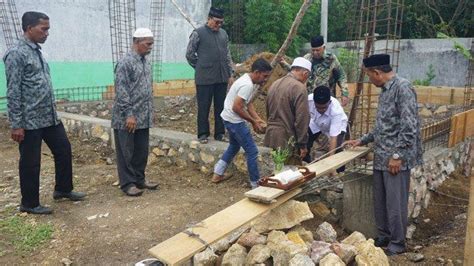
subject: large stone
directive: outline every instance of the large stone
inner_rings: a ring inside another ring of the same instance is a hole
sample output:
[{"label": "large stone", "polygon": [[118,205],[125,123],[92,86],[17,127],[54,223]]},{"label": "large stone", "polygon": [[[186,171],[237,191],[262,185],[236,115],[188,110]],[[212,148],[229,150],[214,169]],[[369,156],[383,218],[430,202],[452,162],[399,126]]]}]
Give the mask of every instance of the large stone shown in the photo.
[{"label": "large stone", "polygon": [[313,215],[310,210],[306,202],[300,202],[293,200],[287,202],[265,214],[260,217],[252,222],[252,226],[256,231],[260,233],[269,231],[277,229],[287,229],[299,224],[303,221],[313,218]]},{"label": "large stone", "polygon": [[358,243],[355,245],[357,249],[358,253],[355,258],[357,265],[364,266],[389,266],[389,262],[387,257],[382,249],[374,246],[374,240],[372,239],[366,240],[368,241]]},{"label": "large stone", "polygon": [[233,244],[225,254],[223,257],[222,264],[220,265],[225,266],[233,266],[237,265],[238,266],[242,265],[241,266],[245,265],[247,254],[246,248],[238,244]]},{"label": "large stone", "polygon": [[192,149],[196,149],[194,150],[198,149],[200,144],[199,141],[196,141],[194,140],[190,142],[189,147]]},{"label": "large stone", "polygon": [[166,156],[166,152],[163,150],[157,147],[156,147],[152,149],[152,151],[155,155],[159,157]]},{"label": "large stone", "polygon": [[356,231],[349,235],[348,237],[341,241],[341,243],[346,244],[352,245],[356,245],[357,243],[364,242],[366,241],[366,237],[361,233]]},{"label": "large stone", "polygon": [[296,244],[289,240],[285,233],[281,231],[275,231],[270,232],[267,238],[267,245],[271,250],[272,257],[275,265],[288,265],[290,259],[297,254],[307,254],[309,250],[306,244]]},{"label": "large stone", "polygon": [[319,225],[316,231],[315,236],[316,240],[318,240],[331,243],[335,242],[337,238],[337,233],[332,226],[332,225],[326,222],[323,222],[323,223]]},{"label": "large stone", "polygon": [[416,226],[413,224],[412,224],[408,226],[407,229],[406,238],[408,239],[412,239],[414,233],[416,229]]},{"label": "large stone", "polygon": [[104,132],[100,137],[101,138],[103,142],[108,143],[110,139],[109,133],[108,132]]},{"label": "large stone", "polygon": [[213,164],[215,160],[215,157],[214,156],[201,151],[200,154],[201,159],[204,163],[209,164]]},{"label": "large stone", "polygon": [[253,246],[249,252],[246,259],[246,263],[247,265],[251,265],[260,263],[264,263],[265,261],[271,257],[271,249],[268,247],[264,245],[259,244],[254,246]]},{"label": "large stone", "polygon": [[354,258],[357,254],[357,250],[355,246],[347,244],[339,243],[332,243],[330,249],[338,256],[339,256],[344,263],[349,264]]},{"label": "large stone", "polygon": [[291,232],[287,233],[287,239],[296,244],[306,244],[305,242],[301,237],[298,232],[292,231],[294,232]]},{"label": "large stone", "polygon": [[198,253],[194,255],[193,260],[193,265],[198,266],[211,266],[215,265],[216,262],[218,257],[210,248],[206,248],[203,252]]},{"label": "large stone", "polygon": [[222,252],[228,250],[230,246],[229,240],[226,238],[224,238],[214,243],[210,246],[212,250],[214,250],[216,252]]},{"label": "large stone", "polygon": [[343,266],[347,265],[335,254],[331,253],[328,253],[324,258],[320,260],[319,265],[322,266]]},{"label": "large stone", "polygon": [[444,114],[444,113],[448,112],[448,110],[447,106],[443,105],[439,107],[438,107],[434,113],[436,115]]},{"label": "large stone", "polygon": [[171,148],[167,143],[163,143],[161,147],[162,150],[169,150]]},{"label": "large stone", "polygon": [[298,235],[302,238],[304,242],[310,245],[314,240],[313,233],[310,231],[306,230],[303,226],[299,225],[297,225],[291,229],[289,233],[294,232],[298,233]]},{"label": "large stone", "polygon": [[321,259],[327,255],[327,254],[332,253],[332,250],[330,248],[331,244],[321,241],[314,241],[311,246],[311,259],[317,264],[319,263]]},{"label": "large stone", "polygon": [[312,260],[308,255],[298,254],[297,253],[289,262],[289,266],[315,266],[315,264]]},{"label": "large stone", "polygon": [[103,128],[99,125],[96,124],[92,126],[92,128],[91,133],[92,137],[96,138],[100,138],[104,132]]},{"label": "large stone", "polygon": [[178,154],[176,150],[172,148],[171,147],[168,151],[167,156],[170,157],[174,157],[178,155],[176,154]]},{"label": "large stone", "polygon": [[195,155],[191,152],[188,154],[188,159],[193,162],[195,163],[199,162],[198,161]]},{"label": "large stone", "polygon": [[245,247],[252,248],[254,245],[263,244],[261,245],[266,244],[267,240],[267,237],[258,233],[257,231],[251,230],[251,231],[247,233],[243,233],[238,240],[237,243]]},{"label": "large stone", "polygon": [[313,214],[318,216],[322,218],[324,218],[328,216],[331,212],[330,211],[325,204],[321,202],[318,202],[314,204],[311,204],[310,208]]},{"label": "large stone", "polygon": [[432,117],[433,114],[432,111],[425,107],[423,108],[419,111],[419,116],[423,118],[428,118]]}]

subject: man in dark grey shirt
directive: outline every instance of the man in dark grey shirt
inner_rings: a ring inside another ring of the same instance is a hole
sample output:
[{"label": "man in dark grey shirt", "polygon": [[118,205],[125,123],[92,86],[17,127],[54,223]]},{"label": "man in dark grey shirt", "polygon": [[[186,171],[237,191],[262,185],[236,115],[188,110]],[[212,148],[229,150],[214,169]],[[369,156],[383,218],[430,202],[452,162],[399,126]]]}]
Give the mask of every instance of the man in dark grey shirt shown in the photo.
[{"label": "man in dark grey shirt", "polygon": [[210,134],[209,123],[209,113],[211,104],[214,98],[214,117],[215,121],[214,136],[216,140],[223,140],[225,131],[223,121],[220,115],[223,109],[228,83],[232,83],[232,62],[228,45],[228,35],[221,27],[224,21],[223,10],[211,7],[208,17],[207,24],[200,27],[193,31],[190,37],[186,53],[186,57],[189,63],[195,70],[196,95],[198,108],[197,124],[198,126],[198,138],[201,143],[207,143]]},{"label": "man in dark grey shirt", "polygon": [[377,54],[363,60],[366,73],[372,83],[381,89],[378,104],[375,127],[372,131],[357,140],[352,140],[345,142],[350,146],[365,145],[374,141],[374,162],[373,166],[374,176],[374,208],[377,228],[379,234],[375,241],[375,246],[386,247],[386,255],[393,255],[403,253],[406,249],[405,235],[407,230],[408,214],[407,204],[410,181],[410,169],[422,163],[422,152],[420,128],[420,121],[417,109],[417,96],[412,84],[407,80],[398,76],[391,68],[389,54]]},{"label": "man in dark grey shirt", "polygon": [[37,12],[25,12],[22,17],[22,27],[24,35],[15,46],[8,50],[4,56],[5,69],[7,84],[8,117],[11,124],[11,136],[13,140],[19,143],[20,158],[19,167],[20,184],[22,197],[20,211],[36,214],[52,214],[52,209],[40,205],[39,198],[39,180],[41,161],[41,145],[43,139],[53,153],[56,173],[55,178],[56,183],[53,199],[68,198],[72,200],[81,200],[86,194],[79,192],[73,192],[72,173],[72,161],[71,146],[64,129],[63,125],[57,115],[49,67],[42,55],[41,48],[38,43],[44,43],[49,35],[49,17],[45,14]]},{"label": "man in dark grey shirt", "polygon": [[158,184],[149,182],[145,180],[145,170],[147,163],[149,148],[149,129],[153,123],[153,93],[151,69],[151,64],[145,57],[151,52],[153,44],[153,35],[150,29],[144,28],[138,28],[133,35],[133,45],[132,50],[123,57],[117,64],[115,71],[115,92],[116,92],[112,116],[112,128],[114,128],[114,132],[117,161],[117,168],[120,181],[120,187],[128,196],[140,196],[145,188],[150,189],[156,189]]}]

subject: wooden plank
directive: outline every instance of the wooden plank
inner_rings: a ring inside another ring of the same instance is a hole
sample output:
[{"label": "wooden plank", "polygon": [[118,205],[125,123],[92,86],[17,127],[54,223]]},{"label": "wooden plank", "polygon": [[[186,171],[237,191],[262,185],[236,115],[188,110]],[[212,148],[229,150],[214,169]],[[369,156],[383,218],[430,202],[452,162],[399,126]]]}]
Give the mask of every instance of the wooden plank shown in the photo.
[{"label": "wooden plank", "polygon": [[455,141],[456,126],[457,122],[457,116],[453,116],[452,118],[451,116],[451,122],[449,138],[448,145],[449,148],[453,147],[456,144]]},{"label": "wooden plank", "polygon": [[466,116],[466,120],[465,137],[468,138],[474,136],[474,109],[473,109],[469,111],[468,112]]},{"label": "wooden plank", "polygon": [[[214,243],[240,227],[250,222],[254,219],[287,201],[302,191],[300,189],[296,189],[279,197],[273,204],[263,204],[254,202],[246,198],[211,216],[204,220],[197,226],[192,228],[192,232],[199,235],[199,238],[210,244]],[[163,263],[170,265],[177,265],[185,262],[189,259],[196,253],[204,249],[205,245],[196,238],[191,237],[182,232],[149,249],[149,253],[155,257]]]},{"label": "wooden plank", "polygon": [[251,199],[255,201],[266,203],[270,203],[277,197],[285,193],[287,191],[283,190],[269,187],[260,186],[256,188],[249,191],[244,194],[246,197]]},{"label": "wooden plank", "polygon": [[[357,147],[357,148],[346,150],[309,165],[306,166],[309,170],[316,173],[316,178],[325,175],[347,163],[368,153],[370,149],[366,147]],[[286,192],[280,189],[263,187],[259,187],[246,193],[245,192],[245,196],[253,200],[264,202],[270,202],[274,199]]]},{"label": "wooden plank", "polygon": [[474,175],[471,175],[470,180],[470,191],[468,213],[468,218],[467,222],[465,242],[464,253],[464,265],[465,265],[469,266],[474,265],[474,251],[473,253],[474,247]]}]

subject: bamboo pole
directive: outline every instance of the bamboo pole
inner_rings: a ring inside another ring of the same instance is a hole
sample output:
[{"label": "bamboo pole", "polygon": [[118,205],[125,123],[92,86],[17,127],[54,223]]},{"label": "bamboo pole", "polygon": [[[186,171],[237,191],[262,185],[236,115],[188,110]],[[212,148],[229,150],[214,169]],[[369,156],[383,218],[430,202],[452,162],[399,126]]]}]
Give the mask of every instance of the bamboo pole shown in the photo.
[{"label": "bamboo pole", "polygon": [[190,16],[185,13],[176,2],[175,0],[171,0],[171,1],[176,8],[183,17],[188,21],[191,26],[195,29],[197,28],[197,24],[190,18]]}]

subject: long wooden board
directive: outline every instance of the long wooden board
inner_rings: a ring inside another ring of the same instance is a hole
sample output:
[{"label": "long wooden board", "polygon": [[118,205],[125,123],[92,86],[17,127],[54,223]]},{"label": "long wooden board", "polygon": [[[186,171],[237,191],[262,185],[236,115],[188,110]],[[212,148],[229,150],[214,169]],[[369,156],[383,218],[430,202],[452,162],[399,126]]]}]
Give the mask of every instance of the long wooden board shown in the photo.
[{"label": "long wooden board", "polygon": [[[312,164],[306,166],[309,170],[316,173],[316,178],[327,174],[331,171],[340,167],[359,157],[363,156],[368,153],[370,149],[366,147],[357,147],[357,148],[346,150],[321,160]],[[259,187],[245,193],[245,196],[250,199],[261,202],[268,203],[272,202],[276,198],[281,195],[285,193],[286,191],[280,189],[264,187]]]},{"label": "long wooden board", "polygon": [[[210,244],[214,243],[240,227],[250,222],[254,219],[287,201],[302,191],[297,189],[280,196],[273,204],[263,204],[254,202],[246,198],[211,216],[201,222],[198,226],[191,228],[193,233],[198,234],[199,238]],[[182,232],[150,249],[149,253],[165,264],[170,265],[178,265],[185,262],[189,259],[196,253],[204,249],[205,245],[197,238],[193,238]]]}]

